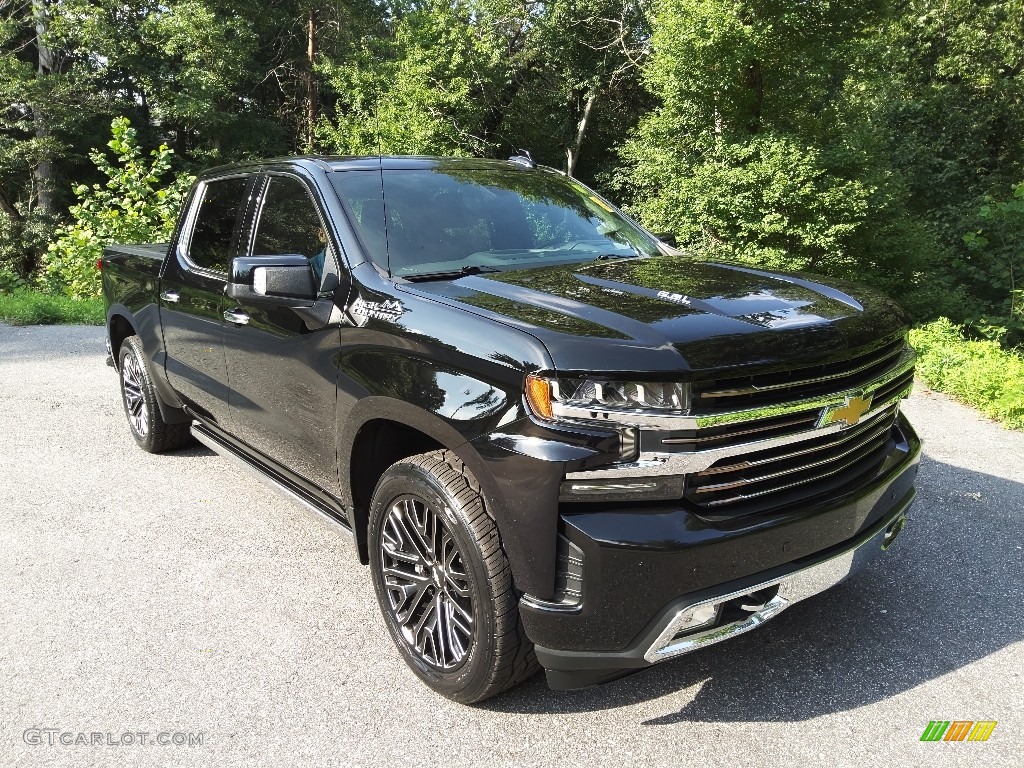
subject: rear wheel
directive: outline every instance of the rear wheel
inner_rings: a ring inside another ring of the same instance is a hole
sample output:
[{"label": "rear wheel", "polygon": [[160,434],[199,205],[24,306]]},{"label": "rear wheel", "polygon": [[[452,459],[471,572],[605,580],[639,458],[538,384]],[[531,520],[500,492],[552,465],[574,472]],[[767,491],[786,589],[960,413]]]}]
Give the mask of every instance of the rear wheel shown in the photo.
[{"label": "rear wheel", "polygon": [[478,484],[454,453],[441,450],[401,460],[384,472],[371,501],[369,528],[370,565],[377,599],[389,630],[406,663],[428,686],[445,696],[464,703],[478,702],[520,683],[539,669],[532,647],[523,630],[518,609],[518,596],[494,523],[486,512]]},{"label": "rear wheel", "polygon": [[141,342],[137,336],[129,336],[121,344],[119,358],[120,385],[125,413],[133,436],[140,447],[151,453],[157,453],[185,446],[192,441],[189,423],[168,424],[163,420],[158,402],[158,397],[146,364]]}]

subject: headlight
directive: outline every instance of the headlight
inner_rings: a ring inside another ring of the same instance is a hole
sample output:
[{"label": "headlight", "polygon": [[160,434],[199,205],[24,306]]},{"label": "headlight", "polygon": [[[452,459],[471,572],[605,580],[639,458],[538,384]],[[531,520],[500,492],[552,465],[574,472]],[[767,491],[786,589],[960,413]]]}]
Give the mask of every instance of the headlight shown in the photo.
[{"label": "headlight", "polygon": [[535,414],[547,419],[559,418],[593,420],[611,420],[629,424],[629,415],[660,415],[686,412],[689,407],[689,386],[679,382],[652,382],[601,380],[592,378],[548,377],[532,374],[527,377],[525,388],[527,399]]}]

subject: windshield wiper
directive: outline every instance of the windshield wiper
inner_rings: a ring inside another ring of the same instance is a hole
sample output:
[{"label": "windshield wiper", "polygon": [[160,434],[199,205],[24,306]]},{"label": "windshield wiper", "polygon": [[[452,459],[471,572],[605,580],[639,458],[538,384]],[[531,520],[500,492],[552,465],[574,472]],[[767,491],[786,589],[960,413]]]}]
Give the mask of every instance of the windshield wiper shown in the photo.
[{"label": "windshield wiper", "polygon": [[413,282],[435,280],[443,280],[456,279],[464,276],[485,273],[491,273],[501,271],[494,267],[469,265],[456,270],[442,271],[415,274],[411,275],[400,275],[405,279]]},{"label": "windshield wiper", "polygon": [[628,254],[612,253],[604,253],[598,255],[593,259],[597,261],[616,259],[621,259],[636,258],[641,255],[637,253]]}]

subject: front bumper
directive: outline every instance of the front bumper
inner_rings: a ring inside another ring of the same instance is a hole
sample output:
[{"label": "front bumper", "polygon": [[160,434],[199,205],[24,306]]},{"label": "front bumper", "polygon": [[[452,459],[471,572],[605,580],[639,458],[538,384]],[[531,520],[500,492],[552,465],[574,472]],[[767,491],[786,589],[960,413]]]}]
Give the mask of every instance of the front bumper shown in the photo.
[{"label": "front bumper", "polygon": [[825,590],[857,571],[883,551],[901,531],[912,499],[921,443],[903,416],[894,428],[898,433],[895,448],[873,477],[847,496],[765,519],[758,517],[738,527],[712,526],[678,506],[662,505],[635,508],[607,508],[562,516],[564,535],[582,561],[582,600],[578,606],[560,606],[525,596],[520,604],[524,623],[553,689],[575,688],[602,682],[752,630],[795,602]]}]

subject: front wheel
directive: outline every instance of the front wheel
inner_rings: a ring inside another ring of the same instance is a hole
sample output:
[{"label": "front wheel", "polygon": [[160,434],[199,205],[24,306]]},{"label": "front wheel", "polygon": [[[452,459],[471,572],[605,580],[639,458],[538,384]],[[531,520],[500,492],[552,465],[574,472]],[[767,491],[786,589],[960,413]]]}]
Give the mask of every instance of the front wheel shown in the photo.
[{"label": "front wheel", "polygon": [[371,571],[377,598],[386,624],[406,663],[429,687],[447,697],[467,704],[480,701],[524,681],[539,669],[533,649],[522,628],[516,592],[495,525],[486,512],[478,484],[460,460],[450,451],[441,450],[401,460],[384,472],[371,501],[368,538]]}]

